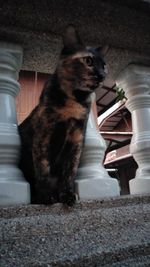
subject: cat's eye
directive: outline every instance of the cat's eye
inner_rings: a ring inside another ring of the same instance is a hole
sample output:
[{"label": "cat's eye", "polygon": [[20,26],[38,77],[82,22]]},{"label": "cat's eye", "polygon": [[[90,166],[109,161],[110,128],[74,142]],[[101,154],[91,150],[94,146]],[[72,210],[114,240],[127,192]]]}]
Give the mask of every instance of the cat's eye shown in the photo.
[{"label": "cat's eye", "polygon": [[88,56],[84,58],[85,61],[88,66],[91,67],[93,64],[93,58],[90,56]]}]

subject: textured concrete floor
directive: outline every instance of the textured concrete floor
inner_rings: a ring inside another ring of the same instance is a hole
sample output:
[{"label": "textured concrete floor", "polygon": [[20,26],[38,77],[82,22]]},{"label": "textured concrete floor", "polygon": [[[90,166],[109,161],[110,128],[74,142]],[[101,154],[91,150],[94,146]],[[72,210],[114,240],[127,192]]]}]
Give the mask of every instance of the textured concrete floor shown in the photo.
[{"label": "textured concrete floor", "polygon": [[115,267],[122,266],[150,266],[150,196],[128,196],[116,198],[104,199],[94,201],[90,201],[82,203],[78,203],[72,208],[67,208],[59,204],[51,206],[42,206],[36,205],[9,207],[2,207],[0,214],[1,258],[0,266],[3,267],[41,266],[45,267],[60,266],[96,267],[101,266],[111,266]]}]

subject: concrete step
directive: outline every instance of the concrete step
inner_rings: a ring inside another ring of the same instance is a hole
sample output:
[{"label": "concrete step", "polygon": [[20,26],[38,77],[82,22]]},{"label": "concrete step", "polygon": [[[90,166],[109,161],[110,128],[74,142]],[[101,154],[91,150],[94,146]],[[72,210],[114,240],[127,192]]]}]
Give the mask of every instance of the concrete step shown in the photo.
[{"label": "concrete step", "polygon": [[114,198],[99,199],[95,201],[79,202],[72,208],[68,208],[60,204],[56,204],[51,206],[36,205],[5,207],[1,207],[0,214],[1,259],[0,264],[1,267],[22,267],[26,266],[39,267],[39,266],[46,267],[97,267],[102,266],[111,267],[130,266],[128,267],[150,266],[150,194],[143,196],[125,196]]}]

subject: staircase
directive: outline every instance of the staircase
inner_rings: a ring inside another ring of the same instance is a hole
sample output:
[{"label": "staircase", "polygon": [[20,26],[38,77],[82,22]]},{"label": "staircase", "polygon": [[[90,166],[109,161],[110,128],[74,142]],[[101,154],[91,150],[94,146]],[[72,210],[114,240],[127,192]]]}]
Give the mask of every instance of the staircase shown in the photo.
[{"label": "staircase", "polygon": [[60,204],[56,204],[51,206],[35,205],[1,207],[0,212],[0,238],[1,242],[0,253],[1,257],[0,262],[0,267],[41,267],[96,267],[103,266],[108,267],[110,266],[115,267],[130,266],[128,267],[150,266],[150,195],[140,196],[126,196],[102,199],[94,201],[79,202],[71,209]]}]

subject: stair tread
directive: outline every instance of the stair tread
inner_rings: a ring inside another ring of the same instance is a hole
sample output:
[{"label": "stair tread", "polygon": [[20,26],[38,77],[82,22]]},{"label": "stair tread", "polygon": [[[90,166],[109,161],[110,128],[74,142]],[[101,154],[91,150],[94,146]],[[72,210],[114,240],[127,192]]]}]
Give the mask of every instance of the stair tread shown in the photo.
[{"label": "stair tread", "polygon": [[[133,261],[137,264],[136,266],[146,266],[150,265],[150,195],[144,196],[129,196],[109,198],[83,202],[78,202],[73,208],[67,208],[60,204],[56,204],[52,206],[36,205],[5,207],[1,207],[0,214],[1,221],[0,225],[1,229],[0,233],[2,242],[1,249],[1,256],[2,266],[86,266],[133,266]],[[124,265],[127,261],[129,265]]]}]

